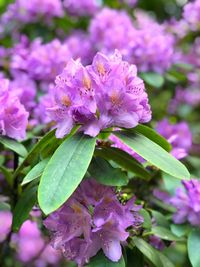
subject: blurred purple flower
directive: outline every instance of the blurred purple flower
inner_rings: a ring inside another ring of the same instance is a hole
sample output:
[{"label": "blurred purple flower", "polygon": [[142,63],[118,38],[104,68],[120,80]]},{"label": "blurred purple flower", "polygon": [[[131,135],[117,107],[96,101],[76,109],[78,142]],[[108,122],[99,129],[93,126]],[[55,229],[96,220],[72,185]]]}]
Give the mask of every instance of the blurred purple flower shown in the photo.
[{"label": "blurred purple flower", "polygon": [[190,29],[195,30],[193,31],[200,29],[200,0],[195,0],[195,1],[187,3],[184,7],[183,16],[185,20],[189,23],[190,27]]},{"label": "blurred purple flower", "polygon": [[67,38],[65,43],[66,43],[68,47],[72,57],[75,60],[80,58],[81,62],[84,64],[90,64],[94,55],[94,50],[93,45],[88,35],[81,31],[77,31],[75,32],[74,32]]},{"label": "blurred purple flower", "polygon": [[63,15],[63,11],[62,4],[61,0],[33,0],[29,1],[25,0],[16,0],[15,2],[9,5],[8,6],[6,12],[2,15],[2,19],[3,25],[7,26],[5,24],[17,21],[16,22],[26,23],[35,22],[40,18],[43,17],[48,20],[49,19],[53,17],[59,17]]},{"label": "blurred purple flower", "polygon": [[171,198],[170,202],[177,210],[173,217],[174,222],[178,224],[179,224],[183,223],[187,221],[191,224],[195,226],[199,226],[200,224],[200,181],[196,179],[192,179],[189,181],[183,180],[182,183],[185,189],[179,188],[176,190],[176,194],[175,196]]},{"label": "blurred purple flower", "polygon": [[135,31],[132,31],[132,39],[130,43],[131,45],[131,61],[137,66],[139,70],[144,72],[151,71],[162,73],[166,70],[170,68],[173,62],[175,40],[173,35],[167,32],[165,25],[158,24],[156,21],[144,12],[140,11],[135,11],[135,18],[136,16],[135,25]]},{"label": "blurred purple flower", "polygon": [[125,11],[120,11],[112,9],[107,8],[103,8],[90,22],[89,31],[91,42],[94,44],[97,51],[101,51],[106,54],[112,54],[115,49],[118,49],[125,59],[129,59],[130,49],[130,45],[133,28],[131,19]]},{"label": "blurred purple flower", "polygon": [[148,102],[148,97],[145,90],[143,81],[137,75],[137,70],[135,66],[123,61],[120,54],[116,52],[111,58],[99,53],[94,57],[92,65],[85,67],[78,61],[71,60],[63,71],[61,75],[57,76],[56,81],[55,93],[54,91],[56,105],[48,109],[50,116],[57,124],[57,129],[56,136],[60,138],[69,133],[72,128],[75,124],[82,124],[81,130],[91,136],[95,136],[103,129],[111,126],[130,128],[135,127],[139,122],[143,123],[148,122],[151,118],[151,111]]},{"label": "blurred purple flower", "polygon": [[11,229],[12,219],[12,213],[9,211],[0,211],[0,242],[3,242],[5,240]]},{"label": "blurred purple flower", "polygon": [[26,134],[26,129],[28,122],[28,118],[29,114],[25,109],[25,108],[20,102],[19,98],[14,94],[10,88],[9,80],[4,79],[0,79],[0,134],[9,136],[9,137],[20,140],[25,138]]},{"label": "blurred purple flower", "polygon": [[163,241],[158,237],[154,235],[150,235],[152,236],[149,236],[149,244],[156,248],[158,250],[162,251],[165,247],[165,245]]},{"label": "blurred purple flower", "polygon": [[170,144],[172,145],[172,149],[171,153],[175,158],[180,159],[181,159],[187,156],[190,149],[192,145],[192,135],[188,125],[186,122],[182,122],[175,124],[170,124],[168,120],[164,119],[158,123],[156,127],[157,132],[167,139]]},{"label": "blurred purple flower", "polygon": [[126,229],[131,226],[137,228],[141,226],[143,219],[138,213],[138,210],[142,207],[134,205],[134,201],[132,198],[126,205],[122,205],[117,198],[112,187],[108,187],[97,183],[94,179],[89,179],[83,181],[67,202],[58,210],[54,212],[45,220],[44,224],[53,234],[53,239],[52,241],[53,247],[62,251],[67,259],[76,261],[78,266],[82,266],[89,261],[90,257],[94,256],[102,248],[106,256],[112,261],[117,261],[121,258],[122,252],[120,243],[126,241],[129,235]]},{"label": "blurred purple flower", "polygon": [[63,5],[64,3],[64,6],[68,12],[69,13],[72,15],[81,16],[85,16],[90,15],[88,16],[94,15],[99,8],[100,8],[101,4],[102,1],[100,0],[64,0]]}]

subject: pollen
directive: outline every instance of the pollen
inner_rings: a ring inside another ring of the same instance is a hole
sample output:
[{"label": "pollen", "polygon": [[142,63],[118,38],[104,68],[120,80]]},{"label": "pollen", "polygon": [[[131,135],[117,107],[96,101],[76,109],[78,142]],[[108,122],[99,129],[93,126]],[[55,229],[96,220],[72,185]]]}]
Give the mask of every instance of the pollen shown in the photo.
[{"label": "pollen", "polygon": [[71,101],[69,97],[67,95],[63,95],[65,96],[62,96],[61,102],[64,106],[69,107],[71,105]]},{"label": "pollen", "polygon": [[97,70],[100,75],[104,76],[106,72],[103,64],[99,62],[97,64]]},{"label": "pollen", "polygon": [[89,77],[88,76],[84,76],[83,79],[83,85],[86,89],[90,90],[91,88],[91,81]]},{"label": "pollen", "polygon": [[81,206],[79,206],[76,204],[72,204],[71,208],[73,209],[75,213],[81,213],[82,211],[80,207]]},{"label": "pollen", "polygon": [[111,103],[115,106],[120,106],[122,101],[121,101],[119,93],[118,93],[115,91],[114,90],[111,94],[110,99]]}]

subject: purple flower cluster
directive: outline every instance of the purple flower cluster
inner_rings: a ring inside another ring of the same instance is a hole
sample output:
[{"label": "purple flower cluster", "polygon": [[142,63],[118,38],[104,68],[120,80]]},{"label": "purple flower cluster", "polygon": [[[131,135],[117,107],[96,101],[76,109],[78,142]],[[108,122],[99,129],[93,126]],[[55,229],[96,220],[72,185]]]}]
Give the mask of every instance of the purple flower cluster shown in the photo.
[{"label": "purple flower cluster", "polygon": [[172,145],[172,149],[171,153],[175,158],[180,159],[181,159],[187,156],[190,149],[192,145],[192,135],[188,125],[186,122],[182,122],[175,124],[171,124],[166,118],[158,123],[156,128],[157,132],[167,139],[170,144]]},{"label": "purple flower cluster", "polygon": [[173,217],[174,222],[178,224],[180,224],[188,221],[191,224],[195,226],[199,226],[200,224],[200,181],[196,179],[192,179],[189,181],[183,180],[182,183],[184,187],[184,189],[179,187],[176,191],[176,195],[175,196],[171,198],[170,202],[177,210]]},{"label": "purple flower cluster", "polygon": [[94,55],[94,50],[92,46],[92,43],[88,35],[82,31],[76,31],[69,35],[70,36],[66,39],[66,43],[73,59],[75,60],[80,58],[82,63],[85,64],[90,64]]},{"label": "purple flower cluster", "polygon": [[169,110],[170,113],[176,113],[176,112],[178,108],[181,104],[186,104],[193,107],[196,107],[200,105],[200,92],[199,88],[195,85],[196,86],[192,85],[191,86],[185,89],[178,87],[176,89],[175,97],[170,101]]},{"label": "purple flower cluster", "polygon": [[37,22],[40,17],[44,17],[45,19],[49,19],[53,17],[59,17],[63,15],[63,9],[61,0],[33,0],[29,1],[25,0],[16,0],[16,1],[8,6],[7,11],[3,14],[2,18],[2,22],[6,27],[6,24],[14,21],[24,23]]},{"label": "purple flower cluster", "polygon": [[68,0],[64,0],[64,6],[70,14],[79,16],[83,16],[92,15],[100,8],[101,4],[101,0]]},{"label": "purple flower cluster", "polygon": [[45,44],[42,44],[40,39],[35,39],[33,43],[29,44],[28,40],[24,39],[23,41],[14,48],[14,51],[11,64],[11,68],[16,72],[16,70],[24,71],[32,78],[36,80],[53,81],[55,78],[62,70],[71,56],[68,46],[66,44],[62,44],[59,40],[55,39],[49,43]]},{"label": "purple flower cluster", "polygon": [[56,136],[60,138],[69,133],[75,124],[79,124],[82,126],[80,130],[91,136],[95,136],[103,129],[109,127],[121,127],[130,128],[135,127],[140,121],[141,123],[148,122],[151,118],[151,111],[148,102],[148,97],[144,87],[144,83],[137,75],[137,70],[135,65],[129,65],[128,62],[123,61],[121,56],[117,51],[113,56],[108,57],[101,53],[97,53],[93,60],[92,64],[85,67],[78,61],[70,60],[61,75],[57,76],[56,80],[56,84],[54,92],[54,106],[48,109],[50,116],[57,124]]},{"label": "purple flower cluster", "polygon": [[96,50],[108,54],[112,53],[117,48],[120,52],[126,58],[128,58],[130,50],[130,44],[132,36],[133,27],[131,19],[125,11],[119,11],[112,9],[107,8],[103,8],[90,22],[89,31],[91,42],[96,45]]},{"label": "purple flower cluster", "polygon": [[53,234],[53,238],[52,243],[54,248],[62,251],[64,255],[68,260],[72,260],[76,262],[78,266],[82,266],[89,261],[92,256],[96,255],[99,250],[103,249],[104,254],[112,261],[116,262],[121,258],[122,252],[120,243],[126,241],[129,235],[130,234],[126,231],[128,227],[132,227],[136,228],[140,227],[143,221],[142,217],[138,213],[141,207],[134,205],[134,199],[129,200],[126,205],[122,205],[117,198],[113,188],[99,184],[93,179],[88,179],[83,181],[75,192],[65,204],[58,210],[54,212],[45,220],[44,224]]},{"label": "purple flower cluster", "polygon": [[191,29],[195,31],[196,30],[200,29],[200,0],[196,0],[192,2],[190,2],[184,6],[184,10],[183,15],[184,19],[187,21],[190,26]]},{"label": "purple flower cluster", "polygon": [[175,40],[172,34],[166,31],[166,27],[159,24],[150,17],[145,12],[135,12],[136,19],[133,22],[126,12],[103,8],[91,21],[89,29],[91,41],[96,44],[96,49],[110,55],[114,49],[118,49],[127,60],[137,65],[140,71],[153,71],[162,72],[169,68],[173,62],[174,46]]},{"label": "purple flower cluster", "polygon": [[25,138],[26,134],[26,129],[28,122],[28,118],[29,114],[21,103],[15,92],[7,79],[0,79],[0,134],[9,136],[9,137],[20,140]]},{"label": "purple flower cluster", "polygon": [[173,63],[173,59],[174,51],[175,40],[172,34],[168,33],[164,25],[159,24],[146,14],[145,12],[139,11],[134,13],[136,17],[135,26],[136,30],[133,34],[133,40],[131,44],[131,61],[138,66],[139,70],[144,72],[149,71],[153,71],[161,73],[170,68]]}]

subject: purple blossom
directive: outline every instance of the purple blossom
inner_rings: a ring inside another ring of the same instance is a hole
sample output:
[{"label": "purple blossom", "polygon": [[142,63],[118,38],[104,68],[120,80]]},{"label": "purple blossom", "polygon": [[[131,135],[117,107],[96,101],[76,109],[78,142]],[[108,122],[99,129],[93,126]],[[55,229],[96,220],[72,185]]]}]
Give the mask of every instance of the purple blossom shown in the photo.
[{"label": "purple blossom", "polygon": [[160,134],[168,140],[168,142],[172,145],[172,149],[171,153],[175,158],[180,159],[181,159],[187,156],[190,149],[192,145],[192,135],[188,125],[186,122],[182,122],[175,124],[170,124],[168,120],[166,119],[165,119],[159,122],[158,123],[156,129],[158,132]]},{"label": "purple blossom", "polygon": [[55,97],[55,105],[48,109],[50,116],[57,124],[57,129],[56,136],[60,138],[69,133],[72,128],[75,124],[82,124],[81,130],[91,136],[95,136],[103,129],[109,127],[120,127],[131,128],[136,126],[139,122],[143,123],[148,122],[151,118],[151,112],[143,82],[137,75],[137,71],[136,66],[130,65],[122,59],[120,54],[116,52],[113,56],[108,57],[98,52],[94,58],[92,65],[85,67],[78,61],[70,60],[61,75],[57,76],[55,89],[54,93]]},{"label": "purple blossom", "polygon": [[152,236],[149,236],[149,244],[156,248],[158,250],[162,251],[165,247],[165,245],[163,241],[158,237],[154,235],[150,235]]},{"label": "purple blossom", "polygon": [[40,17],[43,17],[48,20],[49,19],[53,17],[58,17],[63,16],[63,11],[62,4],[61,0],[33,0],[29,1],[25,0],[16,0],[15,2],[9,5],[8,6],[6,12],[3,14],[2,19],[3,25],[7,26],[6,25],[7,23],[14,22],[14,21],[24,23],[28,23],[37,21]]},{"label": "purple blossom", "polygon": [[200,92],[199,88],[195,85],[191,85],[191,86],[185,89],[182,88],[177,86],[174,98],[170,101],[169,110],[170,113],[175,113],[180,105],[183,104],[187,104],[193,107],[196,107],[200,105]]},{"label": "purple blossom", "polygon": [[24,139],[26,135],[26,129],[28,122],[28,118],[29,114],[25,109],[25,107],[21,104],[19,99],[10,89],[9,80],[3,79],[1,79],[0,82],[0,134],[9,136],[10,137],[16,139]]},{"label": "purple blossom", "polygon": [[196,0],[192,2],[190,2],[184,6],[183,16],[185,20],[189,23],[191,29],[195,31],[196,30],[200,29],[200,0]]},{"label": "purple blossom", "polygon": [[119,0],[119,1],[124,3],[128,5],[130,7],[134,7],[136,4],[138,0]]},{"label": "purple blossom", "polygon": [[68,61],[71,57],[67,44],[63,44],[57,39],[55,39],[49,43],[43,44],[40,38],[35,39],[31,44],[26,37],[23,37],[20,43],[15,46],[13,50],[13,55],[11,59],[11,66],[12,72],[16,75],[15,73],[19,71],[23,71],[27,73],[30,77],[36,80],[40,80],[48,82],[54,81],[55,77],[60,73],[65,66]]},{"label": "purple blossom", "polygon": [[27,61],[26,70],[31,77],[37,80],[52,81],[55,79],[55,78],[62,70],[71,56],[69,52],[68,46],[66,44],[62,44],[59,40],[56,39],[46,44],[42,44],[38,42],[38,45],[34,46],[31,50],[29,55],[28,56]]},{"label": "purple blossom", "polygon": [[11,229],[12,219],[12,215],[10,211],[0,211],[0,242],[3,242],[5,240]]},{"label": "purple blossom", "polygon": [[195,226],[199,226],[200,224],[200,181],[196,179],[192,179],[189,181],[183,180],[182,183],[184,187],[184,189],[179,187],[176,191],[176,195],[175,196],[171,198],[170,202],[176,209],[177,210],[173,217],[174,222],[178,224],[179,224],[183,223],[187,221],[191,224]]},{"label": "purple blossom", "polygon": [[83,0],[85,1],[79,0],[64,0],[64,6],[70,14],[80,16],[94,15],[100,7],[101,5],[101,0]]},{"label": "purple blossom", "polygon": [[89,30],[91,41],[96,46],[96,50],[108,54],[112,53],[117,48],[120,52],[126,59],[129,58],[130,50],[130,44],[132,36],[133,27],[131,19],[125,11],[120,11],[112,9],[107,8],[103,8],[90,22]]},{"label": "purple blossom", "polygon": [[69,260],[77,261],[78,266],[82,266],[89,261],[92,256],[96,255],[99,250],[103,249],[105,255],[112,261],[117,261],[122,257],[121,242],[125,242],[129,235],[130,234],[126,231],[128,227],[140,227],[143,221],[142,217],[138,214],[138,210],[142,207],[134,205],[134,201],[132,198],[126,205],[122,205],[117,198],[113,188],[99,184],[93,179],[89,179],[83,181],[72,196],[70,198],[60,209],[54,212],[45,220],[44,224],[53,234],[53,238],[52,243],[54,248],[62,251],[65,257]]},{"label": "purple blossom", "polygon": [[81,31],[75,31],[77,32],[73,32],[66,40],[66,43],[68,47],[72,57],[74,60],[79,59],[80,59],[83,64],[90,64],[94,55],[94,51],[92,42],[91,41],[88,35]]},{"label": "purple blossom", "polygon": [[36,94],[36,90],[37,90],[35,82],[26,75],[26,74],[18,72],[15,79],[10,82],[10,89],[13,93],[13,94],[17,96],[22,104],[23,104],[27,111],[31,111],[35,106],[36,104],[35,100]]},{"label": "purple blossom", "polygon": [[135,31],[132,31],[131,50],[131,62],[137,65],[139,70],[144,72],[149,71],[153,71],[161,73],[170,68],[173,62],[174,50],[175,39],[174,39],[173,35],[166,31],[165,25],[159,24],[144,12],[138,11],[134,13],[136,17],[135,26]]},{"label": "purple blossom", "polygon": [[22,225],[18,233],[12,235],[12,243],[16,248],[17,256],[19,260],[25,263],[35,260],[34,265],[34,266],[41,267],[45,266],[48,264],[56,264],[60,260],[60,256],[58,252],[51,247],[44,239],[40,231],[36,222],[35,221],[27,220]]}]

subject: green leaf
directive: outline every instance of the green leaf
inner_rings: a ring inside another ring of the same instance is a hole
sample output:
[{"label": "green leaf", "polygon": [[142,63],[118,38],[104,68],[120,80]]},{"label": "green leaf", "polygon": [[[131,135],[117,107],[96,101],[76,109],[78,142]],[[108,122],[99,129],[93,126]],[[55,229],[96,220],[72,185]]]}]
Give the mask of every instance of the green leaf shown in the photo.
[{"label": "green leaf", "polygon": [[16,141],[16,140],[5,137],[0,136],[0,143],[2,143],[6,148],[10,149],[18,154],[23,157],[26,157],[27,153],[27,151],[25,147],[19,142]]},{"label": "green leaf", "polygon": [[169,229],[159,226],[155,226],[157,227],[153,227],[151,231],[152,233],[158,237],[160,237],[162,239],[172,241],[178,241],[183,240],[179,238],[181,237],[178,237],[172,233]]},{"label": "green leaf", "polygon": [[153,217],[155,218],[156,222],[157,225],[160,226],[164,227],[165,228],[169,228],[169,223],[165,216],[161,213],[157,211],[153,210],[151,212]]},{"label": "green leaf", "polygon": [[158,88],[163,86],[164,82],[164,77],[161,75],[157,73],[150,72],[148,73],[141,73],[140,75],[143,80],[148,84],[153,87],[154,87]]},{"label": "green leaf", "polygon": [[156,131],[149,127],[145,125],[140,124],[131,130],[134,132],[136,132],[135,131],[142,134],[155,143],[156,143],[168,152],[170,152],[172,148],[171,144],[162,136],[156,132]]},{"label": "green leaf", "polygon": [[33,167],[24,178],[21,185],[24,185],[40,177],[42,174],[49,160],[49,158],[47,158],[43,160]]},{"label": "green leaf", "polygon": [[181,225],[171,224],[170,229],[171,227],[171,230],[176,236],[181,237],[187,234],[188,230],[189,230],[189,226],[187,225]]},{"label": "green leaf", "polygon": [[139,212],[142,217],[144,218],[144,222],[143,222],[142,226],[147,229],[150,229],[152,225],[151,218],[149,214],[145,209],[141,209]]},{"label": "green leaf", "polygon": [[137,237],[133,237],[133,241],[136,247],[141,251],[143,255],[157,267],[164,267],[160,258],[159,255],[156,250],[145,241],[142,239]]},{"label": "green leaf", "polygon": [[192,265],[192,267],[199,267],[200,265],[200,258],[199,254],[200,242],[200,229],[196,228],[198,229],[193,229],[190,233],[188,239],[187,248],[188,246],[188,253],[190,261]]},{"label": "green leaf", "polygon": [[41,178],[38,192],[38,196],[39,204],[44,213],[48,214],[54,211],[60,207],[71,195],[80,183],[86,172],[92,158],[96,142],[96,139],[82,134],[77,134],[63,141],[63,142],[54,153],[52,157],[49,161],[45,169]]},{"label": "green leaf", "polygon": [[102,184],[110,186],[122,186],[127,185],[129,180],[125,172],[124,172],[119,168],[113,168],[110,164],[110,163],[103,159],[98,157],[95,157],[92,161],[89,167],[88,172],[90,173],[91,177],[93,177],[99,182]]},{"label": "green leaf", "polygon": [[121,258],[118,262],[113,262],[108,259],[103,253],[104,252],[99,252],[97,255],[90,260],[89,264],[88,264],[84,267],[125,267],[125,262],[123,256]]},{"label": "green leaf", "polygon": [[23,168],[31,163],[32,163],[33,159],[35,159],[45,147],[49,145],[52,141],[53,139],[56,143],[58,139],[55,136],[55,130],[53,130],[49,132],[37,142],[26,157],[18,167],[15,172],[14,174],[14,178],[18,175]]},{"label": "green leaf", "polygon": [[8,184],[12,187],[13,183],[12,175],[11,171],[3,166],[0,166],[0,170],[4,176]]},{"label": "green leaf", "polygon": [[18,231],[20,227],[26,219],[27,219],[32,208],[36,202],[37,198],[37,186],[29,186],[31,187],[27,187],[25,191],[22,194],[14,209],[13,215],[13,219],[12,226],[13,231]]},{"label": "green leaf", "polygon": [[163,173],[162,177],[164,182],[164,186],[167,191],[172,195],[174,195],[176,190],[178,187],[182,187],[182,184],[180,180],[176,179],[170,175],[166,173]]},{"label": "green leaf", "polygon": [[144,179],[149,180],[151,177],[150,173],[136,160],[130,155],[127,153],[117,148],[111,147],[103,147],[103,148],[95,150],[95,155],[104,158],[108,160],[111,160],[118,164],[120,166],[127,171],[131,172]]},{"label": "green leaf", "polygon": [[0,202],[0,211],[10,211],[11,208],[9,204],[5,202]]},{"label": "green leaf", "polygon": [[186,167],[179,161],[167,152],[161,147],[149,139],[145,136],[139,133],[132,133],[125,131],[118,131],[112,133],[117,136],[120,140],[131,148],[141,156],[152,164],[159,168],[165,172],[177,178],[183,179],[189,179],[190,175]]},{"label": "green leaf", "polygon": [[162,253],[158,251],[158,254],[160,258],[163,265],[163,267],[175,267],[175,265],[170,261],[168,257],[167,257]]}]

